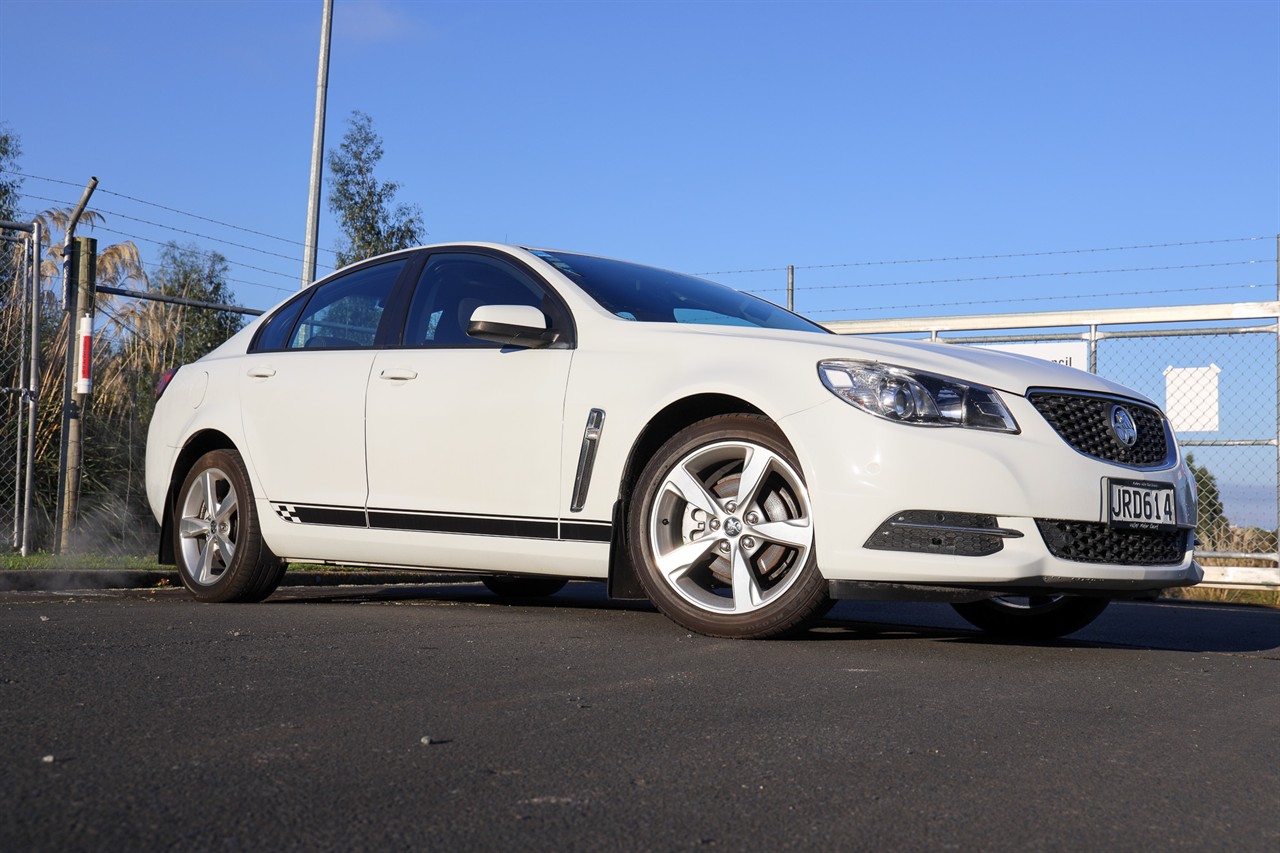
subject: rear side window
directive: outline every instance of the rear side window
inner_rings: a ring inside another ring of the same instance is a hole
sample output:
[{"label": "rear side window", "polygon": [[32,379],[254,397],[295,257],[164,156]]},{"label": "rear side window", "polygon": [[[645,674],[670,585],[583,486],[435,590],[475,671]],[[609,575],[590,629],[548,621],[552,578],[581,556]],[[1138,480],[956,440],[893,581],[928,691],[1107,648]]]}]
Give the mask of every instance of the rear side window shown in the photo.
[{"label": "rear side window", "polygon": [[286,306],[265,324],[257,339],[255,350],[310,349],[347,349],[368,348],[374,345],[378,327],[393,287],[408,259],[397,260],[360,269],[315,287],[309,298],[300,299]]},{"label": "rear side window", "polygon": [[258,334],[253,347],[254,351],[284,350],[297,318],[308,301],[308,294],[303,294],[293,300],[265,322]]}]

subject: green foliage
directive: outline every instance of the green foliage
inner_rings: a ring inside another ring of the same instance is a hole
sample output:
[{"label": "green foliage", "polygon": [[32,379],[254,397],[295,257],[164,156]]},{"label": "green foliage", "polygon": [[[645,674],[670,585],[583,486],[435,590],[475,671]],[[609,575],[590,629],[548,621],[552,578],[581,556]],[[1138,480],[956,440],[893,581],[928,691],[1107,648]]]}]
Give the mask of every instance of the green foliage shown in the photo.
[{"label": "green foliage", "polygon": [[21,196],[22,178],[16,174],[18,159],[22,153],[19,137],[4,126],[0,126],[0,219],[11,221],[15,221],[18,201]]},{"label": "green foliage", "polygon": [[1197,508],[1198,518],[1196,536],[1201,540],[1201,550],[1231,550],[1226,544],[1230,535],[1230,524],[1225,512],[1216,478],[1205,466],[1197,464],[1192,455],[1188,455],[1187,464],[1194,478],[1198,491]]},{"label": "green foliage", "polygon": [[353,111],[348,121],[348,129],[339,148],[328,152],[327,163],[332,179],[328,202],[331,211],[338,216],[343,235],[336,248],[338,267],[366,258],[420,244],[424,233],[420,210],[416,205],[394,204],[394,197],[401,185],[393,181],[380,182],[373,172],[383,153],[382,140],[374,130],[371,118],[363,112]]},{"label": "green foliage", "polygon": [[[193,244],[183,246],[171,240],[161,251],[158,264],[147,277],[152,290],[168,295],[217,304],[232,304],[233,295],[228,283],[228,261],[218,252],[203,252]],[[180,307],[177,311],[177,322],[174,328],[173,352],[179,363],[194,361],[222,343],[243,326],[242,315],[230,312]]]}]

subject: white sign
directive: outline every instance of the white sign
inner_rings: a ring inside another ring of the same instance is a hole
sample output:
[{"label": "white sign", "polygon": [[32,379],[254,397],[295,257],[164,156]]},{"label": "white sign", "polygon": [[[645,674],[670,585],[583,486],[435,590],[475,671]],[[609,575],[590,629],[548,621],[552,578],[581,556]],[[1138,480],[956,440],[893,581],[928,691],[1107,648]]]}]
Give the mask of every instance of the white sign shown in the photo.
[{"label": "white sign", "polygon": [[1088,342],[1083,341],[1064,341],[1004,344],[978,344],[979,347],[1033,357],[1088,371],[1089,357]]},{"label": "white sign", "polygon": [[1219,378],[1220,368],[1214,363],[1207,367],[1187,368],[1166,367],[1164,371],[1166,390],[1166,411],[1175,432],[1211,432],[1219,430]]}]

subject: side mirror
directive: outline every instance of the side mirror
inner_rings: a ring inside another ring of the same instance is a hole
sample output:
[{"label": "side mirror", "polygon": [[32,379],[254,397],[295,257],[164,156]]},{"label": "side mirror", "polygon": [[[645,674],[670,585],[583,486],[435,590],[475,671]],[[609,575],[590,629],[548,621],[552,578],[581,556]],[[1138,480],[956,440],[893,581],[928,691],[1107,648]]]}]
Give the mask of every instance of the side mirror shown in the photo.
[{"label": "side mirror", "polygon": [[544,347],[555,343],[559,338],[559,332],[547,328],[547,319],[540,310],[532,306],[516,305],[484,305],[476,308],[470,318],[466,333],[471,337],[504,345],[534,348]]}]

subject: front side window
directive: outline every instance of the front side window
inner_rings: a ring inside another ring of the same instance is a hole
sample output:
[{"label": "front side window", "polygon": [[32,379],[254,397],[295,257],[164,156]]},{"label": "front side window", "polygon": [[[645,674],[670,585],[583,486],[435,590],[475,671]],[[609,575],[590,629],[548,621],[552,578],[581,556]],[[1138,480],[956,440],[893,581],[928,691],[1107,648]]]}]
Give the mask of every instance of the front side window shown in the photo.
[{"label": "front side window", "polygon": [[521,305],[535,307],[547,314],[554,311],[544,288],[529,275],[505,262],[485,255],[458,252],[432,254],[421,274],[410,304],[403,337],[403,345],[411,347],[493,347],[498,345],[470,337],[466,329],[473,312],[482,305]]},{"label": "front side window", "polygon": [[285,348],[292,349],[338,348],[345,349],[373,347],[378,326],[395,282],[407,259],[401,259],[361,269],[320,285],[307,303],[296,324]]}]

